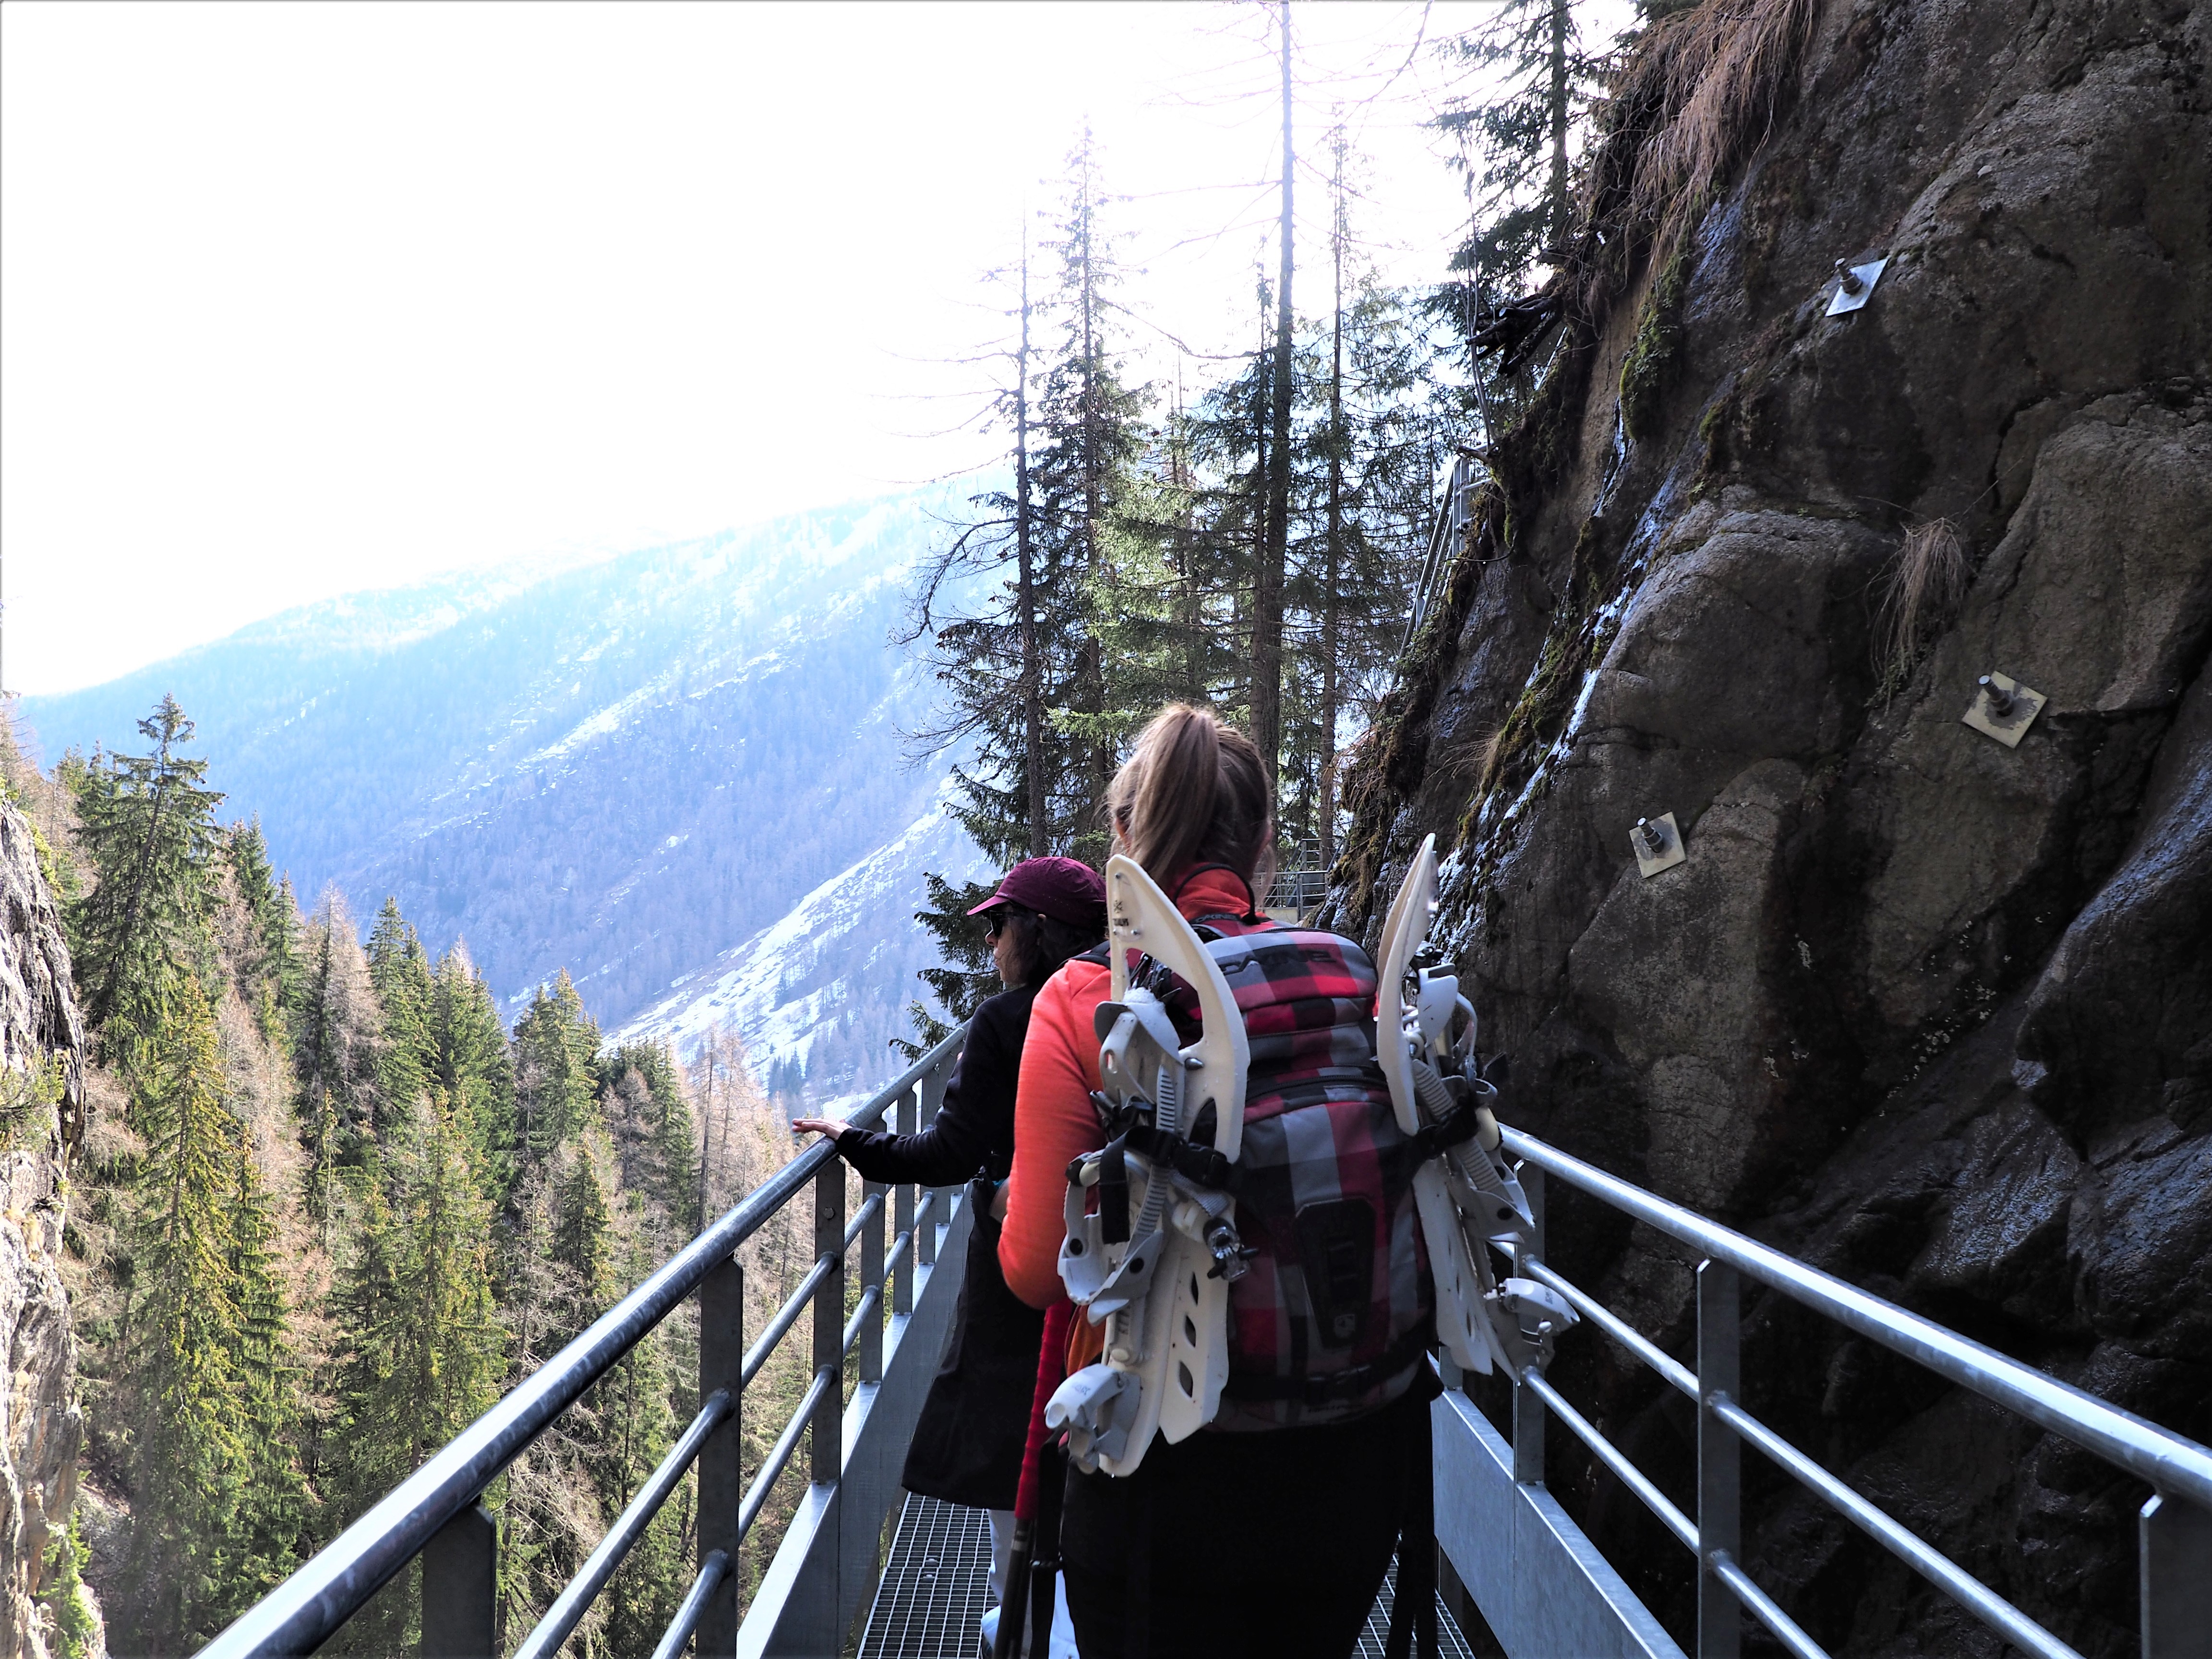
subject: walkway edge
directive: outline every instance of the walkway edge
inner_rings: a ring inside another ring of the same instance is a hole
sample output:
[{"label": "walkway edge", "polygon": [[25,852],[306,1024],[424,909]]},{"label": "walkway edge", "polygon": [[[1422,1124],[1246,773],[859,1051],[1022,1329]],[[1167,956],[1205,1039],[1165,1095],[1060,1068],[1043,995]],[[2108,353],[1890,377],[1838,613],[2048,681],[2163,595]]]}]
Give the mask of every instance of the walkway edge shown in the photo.
[{"label": "walkway edge", "polygon": [[1437,1505],[1437,1540],[1500,1643],[1514,1659],[1553,1659],[1569,1653],[1591,1659],[1686,1659],[1682,1650],[1547,1491],[1514,1481],[1512,1448],[1463,1393],[1449,1392],[1432,1403],[1437,1486],[1456,1501]]}]

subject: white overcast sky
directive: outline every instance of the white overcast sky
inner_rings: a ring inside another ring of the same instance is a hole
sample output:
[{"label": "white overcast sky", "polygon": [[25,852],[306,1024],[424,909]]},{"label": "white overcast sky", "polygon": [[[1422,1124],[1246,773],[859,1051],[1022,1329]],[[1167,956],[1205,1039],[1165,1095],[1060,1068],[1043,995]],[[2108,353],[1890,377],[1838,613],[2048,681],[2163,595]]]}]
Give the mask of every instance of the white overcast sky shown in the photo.
[{"label": "white overcast sky", "polygon": [[[948,362],[995,331],[983,271],[1012,258],[1024,218],[1052,204],[1062,161],[1086,116],[1097,134],[1137,278],[1126,297],[1192,346],[1218,350],[1249,338],[1253,271],[1271,224],[1278,141],[1268,14],[1251,4],[362,5],[34,4],[0,7],[0,552],[7,690],[39,693],[94,684],[295,604],[479,562],[623,549],[863,495],[988,461],[996,438],[927,435],[965,415],[978,371]],[[1320,131],[1348,104],[1370,165],[1357,228],[1395,278],[1436,277],[1464,204],[1423,117],[1437,106],[1447,64],[1413,43],[1469,27],[1481,6],[1294,4],[1301,140],[1318,162]],[[1300,216],[1319,235],[1322,192],[1308,174]],[[1300,308],[1322,301],[1316,262]]]}]

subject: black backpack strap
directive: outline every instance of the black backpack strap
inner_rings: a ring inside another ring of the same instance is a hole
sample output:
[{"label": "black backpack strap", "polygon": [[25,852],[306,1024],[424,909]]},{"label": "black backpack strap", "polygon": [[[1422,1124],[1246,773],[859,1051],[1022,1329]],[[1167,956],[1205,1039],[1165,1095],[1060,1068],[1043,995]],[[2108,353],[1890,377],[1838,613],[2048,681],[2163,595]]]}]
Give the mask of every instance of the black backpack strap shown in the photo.
[{"label": "black backpack strap", "polygon": [[1139,1121],[1132,1125],[1122,1138],[1125,1145],[1155,1164],[1170,1167],[1196,1184],[1212,1189],[1227,1188],[1231,1183],[1232,1164],[1222,1153],[1209,1147],[1200,1146],[1180,1135],[1162,1132],[1152,1125]]},{"label": "black backpack strap", "polygon": [[1461,1145],[1474,1137],[1480,1127],[1472,1097],[1457,1099],[1453,1109],[1441,1120],[1425,1126],[1410,1139],[1419,1158],[1424,1163],[1449,1147]]},{"label": "black backpack strap", "polygon": [[1341,1370],[1295,1378],[1242,1375],[1232,1369],[1222,1389],[1224,1396],[1253,1401],[1290,1401],[1315,1409],[1356,1397],[1398,1376],[1424,1358],[1434,1338],[1430,1322],[1425,1320],[1409,1330],[1376,1360]]}]

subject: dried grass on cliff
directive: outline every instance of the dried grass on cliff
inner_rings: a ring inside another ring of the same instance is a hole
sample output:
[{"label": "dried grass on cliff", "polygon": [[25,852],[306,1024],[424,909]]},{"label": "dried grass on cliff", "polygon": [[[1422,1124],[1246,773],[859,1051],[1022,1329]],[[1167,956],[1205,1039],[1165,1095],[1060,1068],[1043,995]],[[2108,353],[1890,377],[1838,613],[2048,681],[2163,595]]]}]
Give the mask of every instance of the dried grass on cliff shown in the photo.
[{"label": "dried grass on cliff", "polygon": [[1620,275],[1597,250],[1619,246],[1619,232],[1630,229],[1663,264],[1709,196],[1735,168],[1759,149],[1774,129],[1811,29],[1814,0],[1708,0],[1706,3],[1655,22],[1628,54],[1607,102],[1607,136],[1594,154],[1585,201],[1583,299],[1592,313],[1601,308],[1611,278]]},{"label": "dried grass on cliff", "polygon": [[1879,699],[1886,701],[1901,688],[1917,662],[1926,640],[1955,617],[1966,593],[1971,573],[1967,555],[1957,526],[1947,517],[1911,526],[1905,533],[1877,617]]}]

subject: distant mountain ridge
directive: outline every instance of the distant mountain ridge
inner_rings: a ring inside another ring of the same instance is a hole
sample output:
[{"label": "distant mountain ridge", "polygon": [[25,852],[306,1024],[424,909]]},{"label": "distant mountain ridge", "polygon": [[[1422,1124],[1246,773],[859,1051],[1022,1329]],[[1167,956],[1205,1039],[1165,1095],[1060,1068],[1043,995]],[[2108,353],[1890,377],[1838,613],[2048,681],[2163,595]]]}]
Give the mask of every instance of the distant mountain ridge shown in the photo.
[{"label": "distant mountain ridge", "polygon": [[[866,1082],[923,966],[935,953],[910,918],[922,866],[974,873],[978,854],[941,815],[942,764],[916,769],[903,761],[901,733],[926,721],[933,694],[890,643],[909,572],[969,487],[940,486],[539,574],[512,567],[304,607],[96,689],[25,702],[21,712],[50,758],[70,746],[132,749],[136,721],[167,690],[194,720],[227,815],[259,815],[274,856],[309,904],[335,885],[362,922],[390,893],[435,950],[460,937],[513,1012],[537,986],[566,967],[605,1027],[696,1033],[702,1016],[672,1019],[670,994],[750,940],[775,941],[776,974],[715,1008],[786,1054],[816,1049],[774,999],[811,995],[845,1028],[832,1083]],[[773,933],[805,901],[821,926],[860,929],[800,942]],[[823,886],[863,868],[874,898],[858,908],[823,898]]]}]

